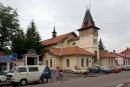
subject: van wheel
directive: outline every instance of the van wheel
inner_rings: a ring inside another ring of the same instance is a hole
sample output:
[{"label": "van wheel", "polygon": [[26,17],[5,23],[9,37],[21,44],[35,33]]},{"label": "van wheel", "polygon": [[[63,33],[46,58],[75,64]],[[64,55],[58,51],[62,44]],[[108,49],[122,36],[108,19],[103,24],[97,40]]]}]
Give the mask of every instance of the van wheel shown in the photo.
[{"label": "van wheel", "polygon": [[20,82],[21,87],[22,86],[26,86],[27,84],[27,80],[26,79],[22,79]]}]

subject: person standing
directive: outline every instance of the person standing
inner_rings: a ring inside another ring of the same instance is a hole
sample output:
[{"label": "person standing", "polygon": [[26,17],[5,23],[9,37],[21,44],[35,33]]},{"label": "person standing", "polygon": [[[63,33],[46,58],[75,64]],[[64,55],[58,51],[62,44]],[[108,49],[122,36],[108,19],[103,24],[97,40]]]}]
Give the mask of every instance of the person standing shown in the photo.
[{"label": "person standing", "polygon": [[58,81],[60,78],[60,68],[58,67],[56,67],[55,76]]}]

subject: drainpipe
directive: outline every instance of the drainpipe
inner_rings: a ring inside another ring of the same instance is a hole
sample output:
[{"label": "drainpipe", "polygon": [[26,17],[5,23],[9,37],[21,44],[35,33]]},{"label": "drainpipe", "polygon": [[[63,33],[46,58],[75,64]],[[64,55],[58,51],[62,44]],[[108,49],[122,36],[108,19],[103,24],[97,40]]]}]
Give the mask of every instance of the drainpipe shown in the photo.
[{"label": "drainpipe", "polygon": [[[62,49],[63,45],[63,42],[61,42],[60,54],[60,56],[61,58],[62,54],[63,48]],[[60,67],[63,68],[62,65],[62,59],[60,58]]]}]

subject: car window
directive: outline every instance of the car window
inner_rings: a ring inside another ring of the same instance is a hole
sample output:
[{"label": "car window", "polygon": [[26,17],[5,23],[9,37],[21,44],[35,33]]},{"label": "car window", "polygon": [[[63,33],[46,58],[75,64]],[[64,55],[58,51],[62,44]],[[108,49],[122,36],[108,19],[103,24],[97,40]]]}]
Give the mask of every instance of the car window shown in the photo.
[{"label": "car window", "polygon": [[29,72],[37,72],[38,71],[38,67],[29,67]]},{"label": "car window", "polygon": [[7,72],[4,72],[3,75],[7,75]]},{"label": "car window", "polygon": [[17,72],[19,73],[23,72],[27,72],[27,68],[25,67],[18,67]]}]

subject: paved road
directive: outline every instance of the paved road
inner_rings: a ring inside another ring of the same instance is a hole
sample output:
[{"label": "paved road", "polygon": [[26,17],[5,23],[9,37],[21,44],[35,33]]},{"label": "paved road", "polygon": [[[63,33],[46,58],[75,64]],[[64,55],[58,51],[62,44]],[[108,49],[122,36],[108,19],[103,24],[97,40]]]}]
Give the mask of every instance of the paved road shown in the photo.
[{"label": "paved road", "polygon": [[[129,86],[122,86],[125,87],[130,87],[130,71],[126,71],[124,72],[118,73],[106,75],[99,75],[96,77],[82,77],[75,75],[72,76],[71,74],[67,76],[69,76],[70,77],[64,76],[64,77],[62,81],[58,81],[54,80],[55,79],[49,81],[49,83],[41,84],[32,84],[25,87],[123,87],[121,86],[116,86],[116,85],[124,83],[129,83]],[[9,86],[1,86],[4,87],[12,87],[8,85]]]},{"label": "paved road", "polygon": [[124,72],[113,74],[107,75],[103,75],[96,77],[81,77],[73,79],[66,79],[66,81],[62,80],[64,81],[57,81],[51,82],[44,84],[39,84],[26,86],[29,87],[109,87],[114,85],[123,83],[130,82],[130,71],[128,72],[126,71]]}]

